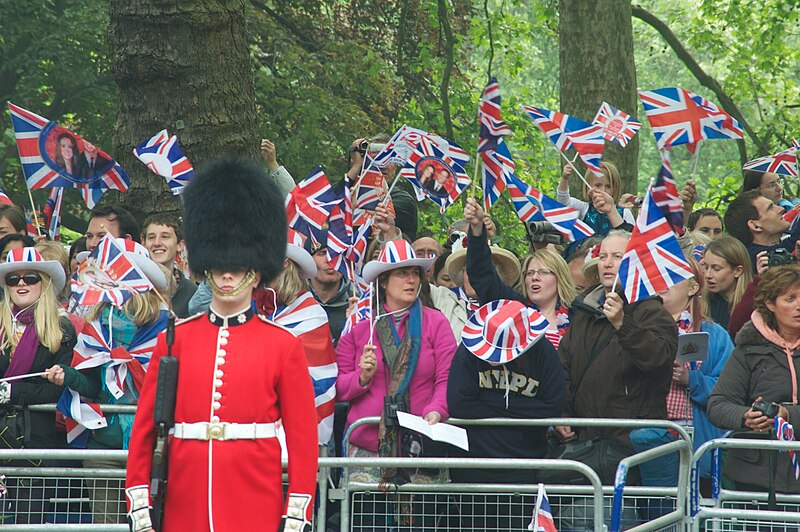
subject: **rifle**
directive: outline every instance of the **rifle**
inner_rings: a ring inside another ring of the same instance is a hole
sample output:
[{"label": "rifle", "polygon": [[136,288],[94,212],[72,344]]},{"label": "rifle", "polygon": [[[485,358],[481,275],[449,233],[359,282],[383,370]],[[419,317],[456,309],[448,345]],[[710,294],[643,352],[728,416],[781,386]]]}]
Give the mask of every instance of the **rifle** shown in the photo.
[{"label": "rifle", "polygon": [[166,335],[167,354],[160,359],[154,410],[154,419],[156,430],[156,443],[153,454],[151,473],[151,485],[150,490],[153,502],[151,513],[151,519],[154,530],[160,531],[163,517],[167,483],[168,448],[168,437],[169,431],[174,425],[174,414],[176,398],[178,371],[178,359],[172,355],[172,347],[174,342],[175,326],[175,318],[173,314],[169,318]]}]

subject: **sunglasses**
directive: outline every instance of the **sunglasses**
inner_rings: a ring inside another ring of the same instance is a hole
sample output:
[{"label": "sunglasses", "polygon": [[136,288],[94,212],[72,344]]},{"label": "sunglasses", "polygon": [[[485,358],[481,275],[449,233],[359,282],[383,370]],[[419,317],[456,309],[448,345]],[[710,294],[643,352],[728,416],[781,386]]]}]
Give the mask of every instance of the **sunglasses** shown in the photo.
[{"label": "sunglasses", "polygon": [[19,285],[21,281],[24,281],[26,285],[34,285],[39,283],[42,279],[40,275],[36,273],[31,273],[23,275],[14,274],[10,274],[6,276],[5,281],[8,286],[15,286]]}]

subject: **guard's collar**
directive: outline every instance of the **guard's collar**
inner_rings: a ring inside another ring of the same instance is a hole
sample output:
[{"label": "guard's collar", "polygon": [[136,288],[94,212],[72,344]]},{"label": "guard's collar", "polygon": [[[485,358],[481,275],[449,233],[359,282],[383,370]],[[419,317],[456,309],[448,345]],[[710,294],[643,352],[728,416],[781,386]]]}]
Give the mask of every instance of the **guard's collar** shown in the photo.
[{"label": "guard's collar", "polygon": [[219,327],[231,327],[244,324],[254,317],[255,313],[251,304],[246,309],[228,316],[224,316],[216,312],[213,307],[209,307],[208,315],[208,320],[213,324]]}]

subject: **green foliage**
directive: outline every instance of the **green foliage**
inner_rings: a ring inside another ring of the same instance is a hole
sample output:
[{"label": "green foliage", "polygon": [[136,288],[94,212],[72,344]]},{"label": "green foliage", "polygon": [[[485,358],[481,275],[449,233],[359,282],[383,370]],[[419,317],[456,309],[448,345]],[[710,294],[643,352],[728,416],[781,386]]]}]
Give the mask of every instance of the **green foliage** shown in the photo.
[{"label": "green foliage", "polygon": [[[280,162],[299,180],[318,164],[325,167],[330,179],[337,182],[347,169],[344,150],[356,138],[391,133],[404,123],[442,134],[447,130],[443,110],[442,85],[447,51],[438,0],[322,0],[249,0],[247,13],[261,135],[276,142]],[[557,18],[557,0],[485,0],[489,18],[484,15],[484,0],[445,1],[454,38],[454,66],[447,89],[454,140],[474,156],[477,143],[477,100],[487,78],[490,57],[503,94],[503,113],[514,134],[508,140],[520,178],[553,196],[562,165],[561,156],[519,108],[520,103],[559,109]],[[103,147],[110,147],[116,107],[116,91],[111,78],[105,42],[107,4],[100,0],[0,0],[0,103],[9,100],[72,128]],[[641,5],[666,22],[697,61],[729,93],[770,153],[786,148],[800,123],[798,95],[798,3],[791,0],[764,0],[757,5],[741,0],[641,0]],[[702,204],[723,208],[741,182],[737,146],[731,141],[704,141],[698,159],[679,146],[672,153],[673,170],[680,184],[690,177],[697,179]],[[638,85],[642,90],[668,86],[684,87],[715,101],[712,91],[700,85],[652,27],[633,20]],[[6,109],[0,113],[0,186],[22,204],[27,197]],[[519,252],[525,250],[524,233],[506,196],[490,212],[500,228],[498,242]],[[640,192],[657,172],[661,160],[641,109],[625,109],[644,121],[640,134]],[[463,213],[461,203],[442,214],[432,202],[420,203],[421,225],[438,235]],[[69,191],[66,208],[73,213],[86,213],[74,191]],[[755,157],[761,149],[747,138],[748,153]],[[34,191],[36,203],[43,202],[46,191]]]}]

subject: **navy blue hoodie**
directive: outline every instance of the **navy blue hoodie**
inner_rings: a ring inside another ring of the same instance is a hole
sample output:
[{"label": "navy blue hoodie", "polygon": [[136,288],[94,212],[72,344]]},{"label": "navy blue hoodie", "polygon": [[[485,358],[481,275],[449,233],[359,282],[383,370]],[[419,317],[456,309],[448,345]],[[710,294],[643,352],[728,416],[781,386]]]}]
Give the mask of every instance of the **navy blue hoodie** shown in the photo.
[{"label": "navy blue hoodie", "polygon": [[[548,340],[543,337],[518,358],[505,365],[508,377],[508,407],[506,407],[506,374],[503,365],[492,365],[477,358],[461,343],[455,355],[449,372],[447,397],[450,416],[457,418],[481,419],[502,417],[528,419],[558,417],[562,414],[565,397],[565,380],[563,367],[556,351]],[[546,435],[547,427],[493,427],[468,427],[469,453],[454,447],[450,455],[458,457],[514,458],[543,458],[547,451]],[[532,483],[532,470],[451,469],[450,474],[453,482],[475,482]]]}]

